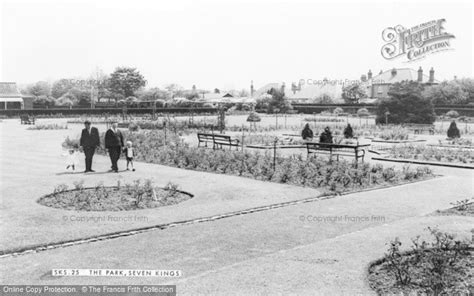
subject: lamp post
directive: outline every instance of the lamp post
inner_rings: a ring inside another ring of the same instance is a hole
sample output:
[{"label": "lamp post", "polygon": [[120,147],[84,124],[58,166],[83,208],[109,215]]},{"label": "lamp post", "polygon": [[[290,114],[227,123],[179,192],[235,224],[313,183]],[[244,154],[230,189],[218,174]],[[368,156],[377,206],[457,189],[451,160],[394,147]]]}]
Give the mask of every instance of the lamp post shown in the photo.
[{"label": "lamp post", "polygon": [[280,111],[279,108],[275,108],[274,110],[275,112],[276,126],[276,131],[278,128],[278,112]]}]

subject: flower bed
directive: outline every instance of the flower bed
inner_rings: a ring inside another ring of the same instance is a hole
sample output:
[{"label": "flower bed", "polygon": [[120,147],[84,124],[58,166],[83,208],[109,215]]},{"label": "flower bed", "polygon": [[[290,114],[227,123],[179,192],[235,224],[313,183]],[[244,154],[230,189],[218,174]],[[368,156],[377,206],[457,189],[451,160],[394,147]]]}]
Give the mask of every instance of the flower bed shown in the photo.
[{"label": "flower bed", "polygon": [[[211,121],[210,122],[204,121],[184,121],[186,120],[179,121],[175,120],[166,121],[166,128],[173,129],[181,131],[189,129],[196,129],[200,130],[205,129],[211,130],[212,129],[218,129],[217,124]],[[165,126],[163,121],[133,121],[128,124],[134,125],[142,129],[164,129]]]},{"label": "flower bed", "polygon": [[[273,165],[273,156],[269,153],[258,153],[250,151],[244,151],[216,150],[192,147],[180,141],[178,137],[168,139],[165,146],[163,131],[148,131],[144,133],[126,133],[126,138],[133,141],[137,153],[136,160],[188,169],[241,176],[261,180],[326,189],[333,192],[341,192],[370,187],[389,185],[393,185],[409,181],[425,179],[434,176],[428,167],[421,167],[413,168],[407,165],[401,170],[396,170],[391,167],[385,168],[381,165],[360,164],[357,168],[350,161],[330,162],[325,158],[312,157],[307,159],[301,155],[295,155],[288,157],[277,157]],[[74,141],[70,141],[64,144],[65,148]]]},{"label": "flower bed", "polygon": [[450,204],[454,206],[454,207],[444,210],[439,210],[434,213],[437,215],[454,215],[469,216],[473,217],[474,215],[474,200],[470,199],[466,199],[464,200],[460,200]]},{"label": "flower bed", "polygon": [[249,134],[245,134],[242,140],[242,135],[238,135],[235,137],[239,140],[241,144],[243,140],[244,145],[256,145],[273,146],[276,140],[276,145],[301,145],[305,142],[301,138],[293,137],[278,137],[274,135],[266,134],[256,134],[253,133]]},{"label": "flower bed", "polygon": [[190,194],[180,191],[176,185],[170,183],[164,188],[157,188],[150,180],[146,180],[141,184],[141,180],[137,180],[132,184],[126,184],[122,186],[119,182],[115,187],[106,187],[100,184],[92,188],[84,188],[81,182],[76,182],[74,190],[68,190],[67,185],[61,184],[56,187],[53,193],[42,197],[37,201],[44,206],[69,210],[86,211],[124,211],[165,206],[176,204],[192,198]]},{"label": "flower bed", "polygon": [[306,117],[305,116],[304,121],[313,122],[344,122],[347,120],[339,118],[321,117]]},{"label": "flower bed", "polygon": [[404,252],[400,251],[402,243],[397,238],[390,242],[388,251],[383,259],[376,262],[369,267],[369,285],[380,295],[467,295],[474,284],[474,271],[472,267],[474,263],[474,253],[468,241],[455,240],[454,235],[442,232],[436,229],[427,228],[435,239],[431,242],[420,241],[419,237],[412,239],[412,251]]},{"label": "flower bed", "polygon": [[68,129],[68,126],[66,125],[55,124],[57,123],[53,124],[38,124],[31,126],[26,129],[31,130],[59,130]]},{"label": "flower bed", "polygon": [[405,145],[401,146],[399,145],[397,146],[392,146],[388,151],[388,157],[399,159],[411,159],[425,161],[430,161],[471,164],[474,163],[474,153],[470,150],[458,149],[440,148],[421,145]]}]

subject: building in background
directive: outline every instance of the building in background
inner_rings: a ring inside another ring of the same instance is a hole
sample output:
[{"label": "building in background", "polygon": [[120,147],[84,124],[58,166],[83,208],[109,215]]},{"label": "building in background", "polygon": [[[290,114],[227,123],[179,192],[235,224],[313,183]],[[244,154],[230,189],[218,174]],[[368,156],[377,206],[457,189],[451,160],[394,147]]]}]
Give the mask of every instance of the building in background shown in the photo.
[{"label": "building in background", "polygon": [[16,82],[0,82],[0,110],[17,109],[33,109],[33,101],[34,97],[22,95],[19,91]]},{"label": "building in background", "polygon": [[409,68],[394,68],[390,70],[382,71],[377,75],[373,77],[371,70],[368,71],[367,75],[361,75],[361,84],[365,90],[368,97],[365,101],[368,102],[375,101],[379,99],[383,99],[388,97],[388,92],[390,88],[394,83],[398,83],[404,81],[414,81],[427,86],[435,85],[439,83],[434,77],[435,72],[433,68],[429,71],[429,75],[425,75],[421,66],[417,71]]}]

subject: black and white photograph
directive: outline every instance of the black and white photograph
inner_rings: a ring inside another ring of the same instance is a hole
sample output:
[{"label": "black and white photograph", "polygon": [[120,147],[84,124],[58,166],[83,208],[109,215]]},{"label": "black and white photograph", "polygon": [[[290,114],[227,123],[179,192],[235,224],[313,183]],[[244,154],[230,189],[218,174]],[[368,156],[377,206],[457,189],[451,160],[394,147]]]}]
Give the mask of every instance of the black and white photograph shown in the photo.
[{"label": "black and white photograph", "polygon": [[0,0],[0,295],[51,295],[55,296],[120,295],[316,295],[474,295],[474,2],[466,0],[406,0],[360,1],[338,0]]}]

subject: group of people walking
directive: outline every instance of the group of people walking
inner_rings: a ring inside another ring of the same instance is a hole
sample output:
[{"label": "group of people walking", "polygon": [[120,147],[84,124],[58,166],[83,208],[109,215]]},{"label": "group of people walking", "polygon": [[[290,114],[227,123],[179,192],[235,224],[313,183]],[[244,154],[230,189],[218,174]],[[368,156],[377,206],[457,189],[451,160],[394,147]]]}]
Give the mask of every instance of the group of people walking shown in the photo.
[{"label": "group of people walking", "polygon": [[[125,146],[124,143],[124,138],[122,133],[118,128],[118,123],[112,123],[105,135],[105,147],[109,155],[111,162],[111,172],[118,172],[118,161],[122,152],[125,154],[127,162],[127,170],[129,170],[129,165],[131,165],[132,170],[135,171],[133,166],[134,150],[131,141],[127,141]],[[82,131],[79,145],[85,156],[85,173],[94,172],[92,168],[92,161],[96,150],[100,145],[100,138],[98,129],[96,127],[92,127],[90,121],[87,119],[84,123],[85,127]]]}]

